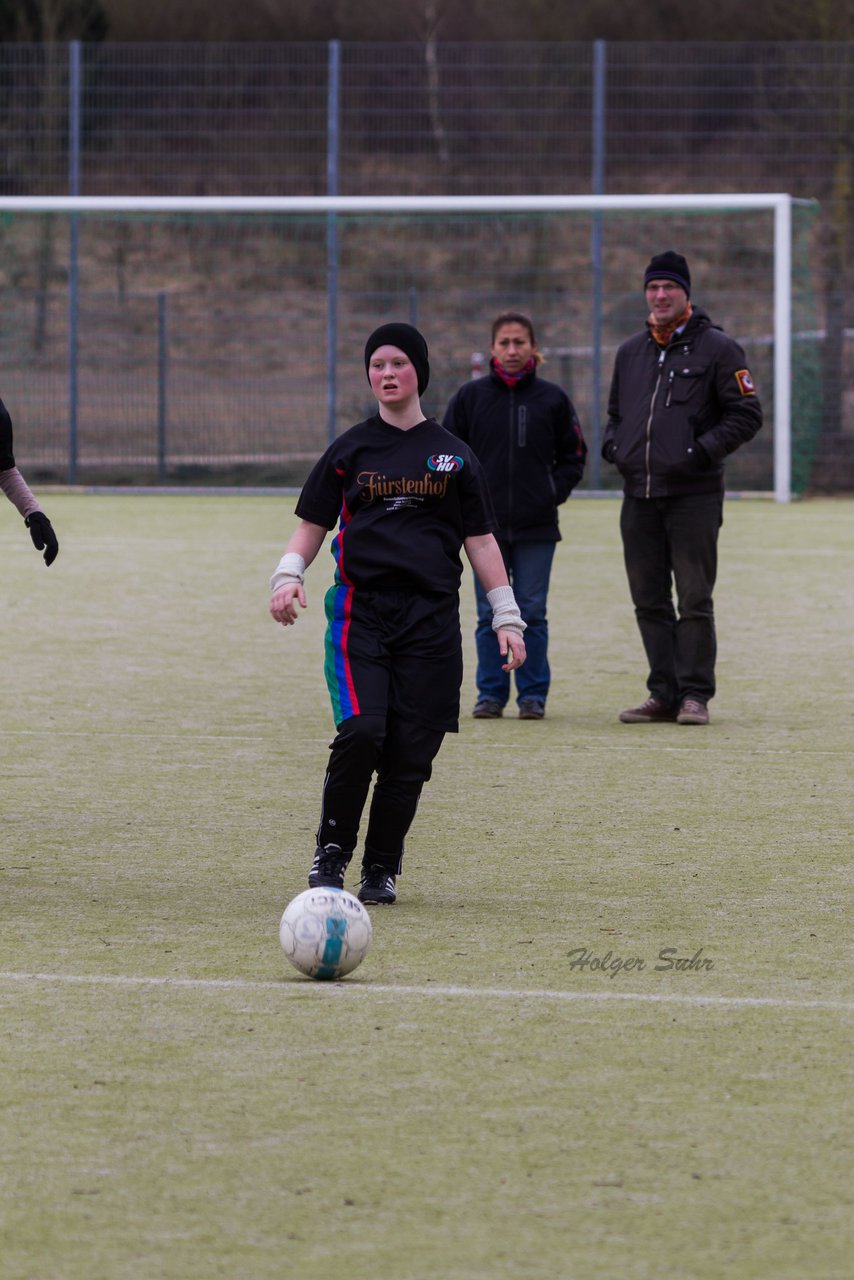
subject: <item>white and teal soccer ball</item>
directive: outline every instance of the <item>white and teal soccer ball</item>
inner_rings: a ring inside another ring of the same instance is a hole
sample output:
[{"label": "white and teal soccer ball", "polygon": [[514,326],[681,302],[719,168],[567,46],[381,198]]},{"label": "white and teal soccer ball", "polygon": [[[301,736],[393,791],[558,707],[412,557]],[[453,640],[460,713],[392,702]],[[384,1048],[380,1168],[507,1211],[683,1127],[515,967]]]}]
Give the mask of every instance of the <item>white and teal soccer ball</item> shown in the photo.
[{"label": "white and teal soccer ball", "polygon": [[305,890],[288,904],[281,918],[279,932],[281,944],[287,958],[301,972],[315,979],[337,979],[354,970],[364,958],[369,948],[372,936],[372,925],[368,912],[358,899],[343,889],[322,887]]}]

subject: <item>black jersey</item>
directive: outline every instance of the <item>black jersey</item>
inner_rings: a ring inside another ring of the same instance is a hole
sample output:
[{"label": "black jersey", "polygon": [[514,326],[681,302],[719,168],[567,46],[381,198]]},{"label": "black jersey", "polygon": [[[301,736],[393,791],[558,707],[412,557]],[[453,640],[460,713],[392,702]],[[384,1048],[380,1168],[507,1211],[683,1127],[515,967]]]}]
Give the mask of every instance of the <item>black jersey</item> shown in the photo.
[{"label": "black jersey", "polygon": [[13,452],[13,435],[11,418],[4,404],[0,399],[0,471],[10,470],[16,466]]},{"label": "black jersey", "polygon": [[478,461],[466,445],[430,418],[405,431],[389,424],[377,414],[347,430],[322,455],[306,481],[296,507],[297,517],[329,529],[340,525],[331,549],[336,561],[336,582],[358,588],[405,588],[442,593],[458,591],[462,572],[460,549],[465,538],[495,532],[497,527]]}]

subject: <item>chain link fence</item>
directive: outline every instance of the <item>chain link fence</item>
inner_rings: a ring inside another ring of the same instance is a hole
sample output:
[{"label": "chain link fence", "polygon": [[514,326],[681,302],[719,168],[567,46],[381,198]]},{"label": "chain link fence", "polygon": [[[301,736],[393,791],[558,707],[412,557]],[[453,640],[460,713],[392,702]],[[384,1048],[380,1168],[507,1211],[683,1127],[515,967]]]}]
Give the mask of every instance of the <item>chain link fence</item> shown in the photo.
[{"label": "chain link fence", "polygon": [[[10,195],[544,194],[785,191],[821,204],[809,233],[810,373],[793,391],[794,402],[808,405],[817,425],[801,484],[818,488],[854,488],[853,378],[854,314],[854,45],[808,43],[332,44],[3,45],[0,49],[0,193]],[[323,377],[300,385],[287,356],[297,292],[304,336],[306,311],[319,313],[314,341],[323,344],[328,282],[313,252],[314,285],[268,297],[265,261],[233,263],[227,243],[210,262],[204,290],[181,267],[181,251],[149,237],[149,263],[140,258],[139,236],[112,229],[107,244],[84,249],[80,264],[79,377],[67,370],[68,246],[65,231],[41,229],[25,255],[15,250],[15,232],[0,221],[0,286],[4,317],[0,347],[0,391],[14,415],[19,459],[45,477],[62,479],[70,417],[92,445],[81,480],[181,478],[162,451],[164,423],[185,423],[180,456],[193,457],[213,481],[294,478],[326,443],[327,411]],[[486,345],[492,311],[521,302],[536,310],[541,344],[557,353],[585,350],[595,343],[589,312],[561,301],[583,279],[567,280],[546,240],[532,248],[525,265],[504,273],[492,250],[470,259],[459,323],[442,312],[438,346],[453,353],[452,378],[465,376],[473,350]],[[623,242],[611,235],[602,246],[606,264],[624,263],[626,301],[612,301],[625,337],[643,324],[639,279],[645,260],[661,247],[628,231]],[[708,280],[694,238],[698,297],[750,285],[759,251],[749,238],[710,251]],[[428,290],[415,295],[394,267],[395,288],[385,287],[380,253],[361,310],[346,299],[342,315],[383,315],[383,306],[412,309],[433,338]],[[289,467],[271,462],[267,431],[257,427],[277,395],[300,407]],[[550,370],[590,412],[601,413],[602,388],[588,388],[585,361],[557,355]],[[230,354],[234,401],[211,394],[230,319],[245,338]],[[300,250],[279,278],[299,272]],[[228,449],[217,444],[227,423]]]}]

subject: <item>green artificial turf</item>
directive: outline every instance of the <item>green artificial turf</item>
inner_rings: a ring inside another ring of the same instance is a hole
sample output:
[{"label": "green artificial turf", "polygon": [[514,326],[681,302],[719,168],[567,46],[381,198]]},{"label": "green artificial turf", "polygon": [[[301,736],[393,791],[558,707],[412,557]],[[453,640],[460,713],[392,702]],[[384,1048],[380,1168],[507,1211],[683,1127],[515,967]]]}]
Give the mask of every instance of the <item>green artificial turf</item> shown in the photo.
[{"label": "green artificial turf", "polygon": [[345,1274],[353,1280],[540,1280],[847,1280],[851,1273],[851,717],[852,501],[727,503],[718,589],[719,687],[710,727],[620,725],[617,710],[643,698],[645,669],[623,574],[615,500],[573,500],[564,510],[550,603],[553,689],[545,721],[473,721],[473,591],[463,586],[467,673],[460,734],[447,737],[411,833],[396,906],[372,911],[374,943],[361,968],[338,984],[313,983],[294,972],[278,947],[278,916],[305,884],[332,727],[322,673],[323,591],[332,577],[328,543],[308,575],[309,610],[286,632],[269,620],[267,582],[294,522],[292,498],[42,494],[62,543],[57,564],[45,570],[14,510],[0,512],[4,654],[0,976],[0,1274],[4,1280],[196,1280]]}]

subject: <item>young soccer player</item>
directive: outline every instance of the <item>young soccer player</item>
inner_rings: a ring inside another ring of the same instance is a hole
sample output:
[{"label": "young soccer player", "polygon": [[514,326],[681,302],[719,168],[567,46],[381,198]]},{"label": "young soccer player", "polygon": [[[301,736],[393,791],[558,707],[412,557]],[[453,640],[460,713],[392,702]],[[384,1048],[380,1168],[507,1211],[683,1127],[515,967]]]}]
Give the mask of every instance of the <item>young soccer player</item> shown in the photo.
[{"label": "young soccer player", "polygon": [[365,367],[378,407],[375,415],[349,429],[328,448],[309,475],[295,509],[300,522],[271,581],[271,614],[282,626],[292,625],[307,602],[303,575],[317,554],[328,531],[339,524],[331,548],[336,566],[333,586],[326,593],[325,673],[337,729],[324,782],[316,851],[308,885],[343,887],[345,872],[356,847],[360,823],[372,779],[376,776],[363,848],[359,897],[364,903],[393,904],[407,833],[445,733],[458,731],[462,660],[459,603],[462,547],[487,593],[493,610],[493,624],[507,672],[525,662],[524,627],[494,534],[495,523],[478,461],[467,446],[422,412],[420,400],[429,380],[428,346],[419,331],[408,324],[392,323],[374,330],[364,348]]}]

